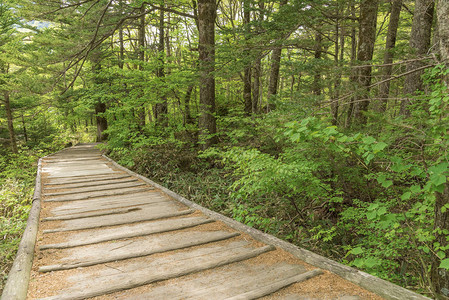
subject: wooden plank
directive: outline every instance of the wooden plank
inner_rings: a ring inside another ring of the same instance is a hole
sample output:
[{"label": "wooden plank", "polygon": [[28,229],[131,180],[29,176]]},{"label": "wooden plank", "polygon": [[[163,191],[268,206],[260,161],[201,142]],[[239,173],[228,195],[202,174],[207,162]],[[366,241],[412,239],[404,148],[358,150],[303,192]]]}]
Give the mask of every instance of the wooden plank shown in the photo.
[{"label": "wooden plank", "polygon": [[56,180],[58,179],[51,179],[49,183],[44,183],[44,186],[62,185],[75,184],[83,183],[96,182],[100,183],[104,181],[108,181],[117,179],[126,178],[132,178],[132,176],[127,174],[124,174],[120,172],[115,173],[120,175],[114,175],[106,174],[98,176],[82,176],[78,178],[69,177],[66,179]]},{"label": "wooden plank", "polygon": [[72,189],[89,187],[96,186],[101,186],[105,184],[125,183],[138,181],[138,179],[129,176],[122,179],[111,179],[99,181],[90,181],[82,183],[71,183],[62,185],[60,184],[56,186],[49,186],[47,185],[44,189],[44,191],[46,191],[58,189]]},{"label": "wooden plank", "polygon": [[155,220],[174,217],[190,214],[194,212],[192,209],[179,211],[165,207],[149,210],[147,209],[143,209],[139,211],[134,211],[122,216],[121,218],[117,218],[113,215],[71,220],[63,221],[63,226],[57,229],[45,230],[42,233],[50,233],[90,229],[111,226],[134,223],[138,222]]},{"label": "wooden plank", "polygon": [[171,202],[167,200],[162,200],[148,203],[147,202],[138,204],[134,202],[129,202],[128,204],[124,203],[121,204],[116,207],[108,208],[104,208],[98,207],[98,209],[84,212],[76,213],[70,213],[70,212],[56,216],[52,217],[43,218],[42,221],[70,220],[90,217],[110,215],[111,214],[116,214],[127,213],[133,211],[143,209],[140,207],[144,206],[159,205],[163,203],[166,204]]},{"label": "wooden plank", "polygon": [[99,211],[106,209],[111,209],[124,207],[137,206],[148,204],[167,202],[173,202],[173,200],[163,196],[159,193],[154,191],[145,191],[143,192],[124,195],[116,195],[96,198],[89,200],[68,201],[64,202],[58,207],[51,209],[51,213],[55,216],[60,216],[76,214]]},{"label": "wooden plank", "polygon": [[74,190],[66,191],[62,192],[46,193],[43,194],[47,197],[50,197],[68,195],[80,194],[84,193],[93,192],[105,191],[112,190],[128,188],[133,187],[139,187],[147,184],[140,182],[136,182],[114,183],[109,183],[98,186],[94,186],[88,187],[78,188]]},{"label": "wooden plank", "polygon": [[104,242],[131,238],[154,234],[167,232],[194,227],[200,225],[210,223],[215,221],[207,218],[199,217],[189,217],[187,218],[169,219],[165,220],[134,224],[111,228],[102,228],[95,230],[81,232],[70,235],[70,241],[63,243],[44,245],[40,247],[41,250],[50,249],[62,249],[88,245]]},{"label": "wooden plank", "polygon": [[[146,261],[141,260],[133,261],[124,261],[123,264],[118,263],[116,267],[98,266],[95,270],[88,274],[85,272],[76,278],[71,278],[72,282],[72,286],[63,290],[59,294],[49,297],[43,299],[48,300],[75,300],[98,296],[133,288],[152,283],[182,276],[246,260],[275,249],[273,246],[266,246],[254,249],[248,249],[247,247],[233,248],[231,243],[230,245],[218,247],[218,246],[206,248],[202,247],[196,250],[173,254],[167,257]],[[200,254],[212,249],[211,253],[203,255]]]},{"label": "wooden plank", "polygon": [[94,198],[109,196],[122,195],[137,193],[139,193],[145,191],[153,190],[155,188],[149,187],[140,188],[138,187],[131,187],[129,188],[123,188],[119,191],[114,190],[93,192],[83,195],[65,195],[56,197],[49,199],[45,199],[44,202],[62,202],[67,201],[88,200]]},{"label": "wooden plank", "polygon": [[228,265],[217,269],[210,270],[206,273],[199,273],[192,276],[183,277],[173,281],[169,284],[152,287],[149,292],[137,294],[130,296],[125,293],[122,295],[114,295],[114,299],[121,300],[161,299],[180,300],[186,300],[190,299],[201,300],[220,300],[246,293],[246,292],[265,287],[281,279],[289,278],[308,271],[303,266],[280,263],[272,265],[258,264],[252,264],[244,262],[239,262],[241,263]]},{"label": "wooden plank", "polygon": [[200,232],[193,231],[173,234],[166,234],[159,236],[150,236],[136,240],[128,240],[111,243],[104,243],[80,247],[62,253],[67,255],[58,264],[40,267],[38,272],[47,272],[65,270],[101,264],[144,256],[192,247],[228,239],[238,236],[240,234],[236,232],[231,233],[222,231]]},{"label": "wooden plank", "polygon": [[115,215],[119,214],[123,214],[139,210],[142,208],[134,206],[130,207],[111,209],[98,211],[86,213],[76,214],[62,216],[52,217],[48,217],[41,220],[43,221],[49,221],[68,220],[79,219],[98,216]]}]

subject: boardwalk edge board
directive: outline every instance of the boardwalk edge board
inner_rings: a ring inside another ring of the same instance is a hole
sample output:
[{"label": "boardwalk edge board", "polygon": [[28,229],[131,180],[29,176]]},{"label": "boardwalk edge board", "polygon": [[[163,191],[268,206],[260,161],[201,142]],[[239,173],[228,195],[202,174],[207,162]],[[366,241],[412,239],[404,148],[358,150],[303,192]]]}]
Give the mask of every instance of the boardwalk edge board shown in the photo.
[{"label": "boardwalk edge board", "polygon": [[42,157],[38,162],[37,173],[35,183],[35,188],[32,200],[32,205],[27,222],[27,225],[18,248],[18,251],[12,267],[9,273],[8,278],[1,297],[1,300],[19,300],[26,299],[30,277],[30,274],[34,256],[34,251],[38,229],[41,203],[41,183]]},{"label": "boardwalk edge board", "polygon": [[431,299],[429,298],[364,272],[360,271],[327,258],[305,249],[299,247],[275,237],[243,224],[225,216],[201,206],[164,187],[153,181],[120,165],[105,155],[102,156],[119,169],[146,182],[189,207],[200,211],[211,218],[223,222],[232,228],[236,230],[244,232],[261,242],[278,247],[292,254],[305,262],[315,266],[329,271],[363,288],[387,299],[408,300]]}]

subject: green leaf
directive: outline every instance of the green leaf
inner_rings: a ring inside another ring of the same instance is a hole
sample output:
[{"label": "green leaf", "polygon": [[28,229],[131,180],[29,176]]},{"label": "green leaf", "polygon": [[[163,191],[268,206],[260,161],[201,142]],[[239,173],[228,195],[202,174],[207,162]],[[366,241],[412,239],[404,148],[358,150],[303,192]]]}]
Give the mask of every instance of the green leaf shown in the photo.
[{"label": "green leaf", "polygon": [[421,187],[418,185],[414,185],[410,187],[410,191],[415,194],[421,192]]},{"label": "green leaf", "polygon": [[372,144],[377,141],[372,137],[370,136],[367,137],[364,137],[362,140],[363,143],[368,144]]},{"label": "green leaf", "polygon": [[401,200],[405,201],[406,200],[410,199],[411,195],[411,192],[406,192],[401,196]]},{"label": "green leaf", "polygon": [[365,260],[365,265],[369,268],[371,268],[377,265],[380,265],[381,264],[379,259],[374,258],[370,257]]},{"label": "green leaf", "polygon": [[442,174],[447,171],[448,167],[448,163],[444,162],[434,166],[430,167],[429,169],[429,173],[438,174]]},{"label": "green leaf", "polygon": [[439,268],[440,268],[444,269],[449,270],[449,258],[445,258],[447,259],[442,260],[439,266]]},{"label": "green leaf", "polygon": [[360,247],[355,247],[357,248],[353,248],[350,252],[352,253],[350,254],[358,255],[364,253],[364,250]]},{"label": "green leaf", "polygon": [[372,211],[374,212],[367,212],[366,215],[367,219],[370,220],[374,219],[377,215],[376,211]]},{"label": "green leaf", "polygon": [[441,174],[436,173],[436,174],[431,175],[430,178],[429,178],[433,185],[434,184],[435,186],[439,186],[445,183],[446,181],[446,176]]},{"label": "green leaf", "polygon": [[387,144],[383,142],[379,142],[379,143],[373,145],[372,148],[374,152],[375,153],[379,152],[383,150],[387,147]]}]

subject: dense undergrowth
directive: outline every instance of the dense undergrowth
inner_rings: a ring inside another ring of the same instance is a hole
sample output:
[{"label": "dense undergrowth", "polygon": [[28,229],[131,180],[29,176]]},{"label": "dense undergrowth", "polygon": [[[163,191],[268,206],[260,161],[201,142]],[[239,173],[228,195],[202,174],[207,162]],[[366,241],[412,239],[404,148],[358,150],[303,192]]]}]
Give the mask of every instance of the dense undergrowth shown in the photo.
[{"label": "dense undergrowth", "polygon": [[[121,127],[121,136],[111,135],[107,147],[110,155],[121,163],[200,204],[244,223],[321,254],[421,293],[431,294],[430,266],[435,257],[439,258],[441,268],[449,269],[449,260],[445,255],[448,246],[436,240],[437,234],[448,236],[448,230],[434,226],[436,195],[443,193],[449,166],[446,155],[449,143],[445,110],[448,100],[446,87],[439,84],[438,75],[427,79],[433,83],[433,92],[418,101],[412,116],[408,118],[371,114],[372,123],[363,129],[356,127],[331,126],[327,120],[308,116],[303,112],[293,113],[292,107],[279,105],[272,113],[247,118],[234,111],[219,118],[220,133],[218,137],[219,143],[206,151],[199,151],[191,132],[172,126],[164,130],[153,128],[151,134],[142,134],[134,140],[132,127],[128,132]],[[117,130],[111,123],[110,132]],[[446,211],[449,207],[442,207],[441,212]]]}]

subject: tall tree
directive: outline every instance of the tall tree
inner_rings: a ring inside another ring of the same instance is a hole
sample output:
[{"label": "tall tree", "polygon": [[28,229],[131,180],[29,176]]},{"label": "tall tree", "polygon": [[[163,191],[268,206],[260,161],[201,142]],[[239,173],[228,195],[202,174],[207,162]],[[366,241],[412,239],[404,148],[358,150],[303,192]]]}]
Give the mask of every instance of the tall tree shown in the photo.
[{"label": "tall tree", "polygon": [[[435,217],[434,226],[436,234],[436,242],[443,246],[449,246],[449,234],[446,233],[449,231],[449,210],[445,209],[449,206],[449,182],[444,183],[444,192],[436,192],[435,206],[434,211]],[[439,0],[437,8],[438,31],[439,45],[439,50],[443,64],[449,67],[449,0]],[[435,255],[433,257],[431,269],[431,280],[435,293],[442,299],[449,299],[449,269],[439,268],[440,264],[440,258]],[[449,86],[449,78],[446,76],[445,80],[446,88]],[[446,259],[449,257],[449,249],[444,250]]]},{"label": "tall tree", "polygon": [[[277,94],[279,82],[280,66],[282,51],[282,47],[283,46],[279,45],[272,51],[271,60],[271,65],[269,81],[268,89],[267,98],[270,101]],[[281,0],[279,9],[281,10],[283,6],[287,4],[287,0]],[[272,109],[276,106],[273,104],[266,106],[270,109]]]},{"label": "tall tree", "polygon": [[[158,61],[157,76],[162,83],[165,76],[164,66],[165,46],[165,15],[163,10],[160,10],[159,21],[159,32],[158,53],[159,57]],[[168,110],[168,106],[167,97],[165,93],[166,92],[158,93],[160,98],[156,104],[154,112],[155,119],[158,124],[163,126],[167,125],[168,121],[167,116]]]},{"label": "tall tree", "polygon": [[396,38],[399,25],[399,19],[402,6],[402,0],[391,0],[390,18],[388,27],[383,64],[385,65],[382,74],[382,78],[385,82],[380,85],[379,90],[379,97],[381,101],[379,109],[381,112],[385,112],[387,107],[388,99],[390,91],[390,80],[392,72],[392,65],[394,54],[394,50],[396,42]]},{"label": "tall tree", "polygon": [[371,61],[373,57],[376,34],[377,19],[377,15],[379,0],[363,0],[360,5],[360,17],[359,42],[357,56],[358,62],[365,64],[358,69],[358,83],[362,91],[359,95],[356,105],[355,118],[359,124],[366,124],[367,120],[365,113],[368,111],[368,107],[370,102],[369,97],[369,87],[371,83],[371,71],[372,73]]},{"label": "tall tree", "polygon": [[[243,88],[244,110],[247,115],[249,115],[252,113],[252,97],[251,93],[252,89],[251,82],[252,77],[251,76],[251,63],[252,62],[248,61],[244,69],[243,84]],[[250,30],[250,26],[249,24],[251,20],[250,17],[250,0],[243,0],[243,21],[244,27],[245,40],[249,40]],[[249,51],[245,51],[245,55],[248,60]]]},{"label": "tall tree", "polygon": [[[423,82],[421,78],[424,70],[417,70],[424,65],[423,61],[421,60],[427,53],[430,46],[432,25],[434,10],[434,0],[416,0],[410,39],[409,45],[413,53],[413,60],[407,64],[407,72],[411,72],[405,77],[404,90],[404,94],[411,95],[418,91],[423,90]],[[409,104],[410,106],[410,98],[401,102],[401,114],[406,116],[410,115]]]},{"label": "tall tree", "polygon": [[215,0],[198,0],[198,16],[199,44],[198,48],[199,54],[199,64],[200,74],[199,78],[200,94],[200,115],[199,120],[200,140],[202,143],[202,148],[206,149],[216,142],[215,92],[215,77],[214,73],[215,67],[215,30],[216,8],[216,4]]}]

